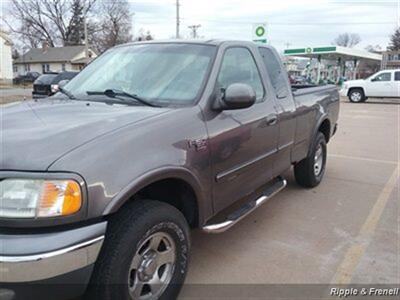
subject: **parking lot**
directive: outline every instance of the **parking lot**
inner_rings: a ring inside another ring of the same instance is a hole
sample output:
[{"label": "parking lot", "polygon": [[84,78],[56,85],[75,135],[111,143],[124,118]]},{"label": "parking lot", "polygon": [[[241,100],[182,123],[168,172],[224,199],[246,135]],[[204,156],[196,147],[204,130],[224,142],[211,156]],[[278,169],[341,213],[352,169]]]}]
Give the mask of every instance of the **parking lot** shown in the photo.
[{"label": "parking lot", "polygon": [[[212,288],[210,284],[400,284],[399,192],[398,184],[400,100],[369,99],[365,104],[354,104],[342,99],[338,132],[328,145],[328,159],[325,177],[321,185],[314,189],[303,189],[296,185],[291,171],[287,173],[288,187],[251,215],[226,232],[218,235],[209,235],[198,231],[193,233],[191,265],[186,282],[192,284],[184,288],[180,298],[200,298],[204,295],[218,295],[218,289]],[[233,289],[231,294],[227,296],[227,289],[221,291],[223,298],[236,296],[241,299],[240,289]],[[247,291],[255,288],[251,286]],[[192,287],[199,285],[197,289]]]}]

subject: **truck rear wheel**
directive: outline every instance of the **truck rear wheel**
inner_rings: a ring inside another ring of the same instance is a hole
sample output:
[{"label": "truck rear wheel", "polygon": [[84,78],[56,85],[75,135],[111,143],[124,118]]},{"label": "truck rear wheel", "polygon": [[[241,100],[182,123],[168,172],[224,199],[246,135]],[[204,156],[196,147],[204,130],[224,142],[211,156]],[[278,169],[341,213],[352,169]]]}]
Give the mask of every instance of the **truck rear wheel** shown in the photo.
[{"label": "truck rear wheel", "polygon": [[349,100],[354,103],[358,103],[365,102],[366,100],[366,99],[363,89],[357,88],[353,88],[355,89],[351,89],[348,95]]},{"label": "truck rear wheel", "polygon": [[319,131],[314,142],[311,150],[309,156],[298,163],[294,167],[294,173],[296,181],[298,184],[304,187],[314,187],[318,185],[322,180],[325,171],[326,159],[326,155],[327,151],[325,136]]},{"label": "truck rear wheel", "polygon": [[140,299],[175,299],[178,295],[185,278],[187,270],[190,244],[188,225],[182,213],[172,206],[161,202],[150,200],[138,200],[128,204],[124,207],[110,221],[103,247],[95,267],[87,293],[89,299],[104,300],[119,299],[123,300]]}]

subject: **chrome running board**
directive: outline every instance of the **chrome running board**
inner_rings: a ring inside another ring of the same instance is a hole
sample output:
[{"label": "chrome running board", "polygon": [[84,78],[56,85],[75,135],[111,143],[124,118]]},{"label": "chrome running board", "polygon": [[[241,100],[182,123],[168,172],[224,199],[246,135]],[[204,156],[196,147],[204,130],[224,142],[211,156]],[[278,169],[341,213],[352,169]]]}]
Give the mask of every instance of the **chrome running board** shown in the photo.
[{"label": "chrome running board", "polygon": [[242,219],[266,202],[279,192],[286,187],[287,183],[285,179],[279,177],[275,183],[264,191],[262,195],[258,198],[244,204],[238,209],[232,213],[227,216],[225,220],[219,223],[211,224],[207,224],[201,229],[205,232],[210,233],[219,233],[223,232],[227,230]]}]

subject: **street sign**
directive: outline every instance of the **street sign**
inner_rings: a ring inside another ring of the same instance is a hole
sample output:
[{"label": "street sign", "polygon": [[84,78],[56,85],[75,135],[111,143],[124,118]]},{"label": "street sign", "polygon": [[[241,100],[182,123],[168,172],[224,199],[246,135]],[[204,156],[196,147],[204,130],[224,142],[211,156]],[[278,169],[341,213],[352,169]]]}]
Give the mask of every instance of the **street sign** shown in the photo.
[{"label": "street sign", "polygon": [[252,30],[253,40],[254,42],[263,43],[267,43],[267,25],[264,23],[257,23],[253,24],[253,32]]}]

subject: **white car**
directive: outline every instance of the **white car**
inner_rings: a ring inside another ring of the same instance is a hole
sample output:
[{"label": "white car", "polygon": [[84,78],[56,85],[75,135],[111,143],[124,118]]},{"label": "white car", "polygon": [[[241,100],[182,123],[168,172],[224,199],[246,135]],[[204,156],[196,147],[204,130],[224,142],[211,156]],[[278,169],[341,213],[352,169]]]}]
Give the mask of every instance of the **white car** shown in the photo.
[{"label": "white car", "polygon": [[346,81],[341,91],[340,92],[341,96],[347,96],[351,102],[363,102],[369,97],[400,97],[400,69],[393,70],[383,70],[376,73],[366,79],[360,80],[354,80]]}]

